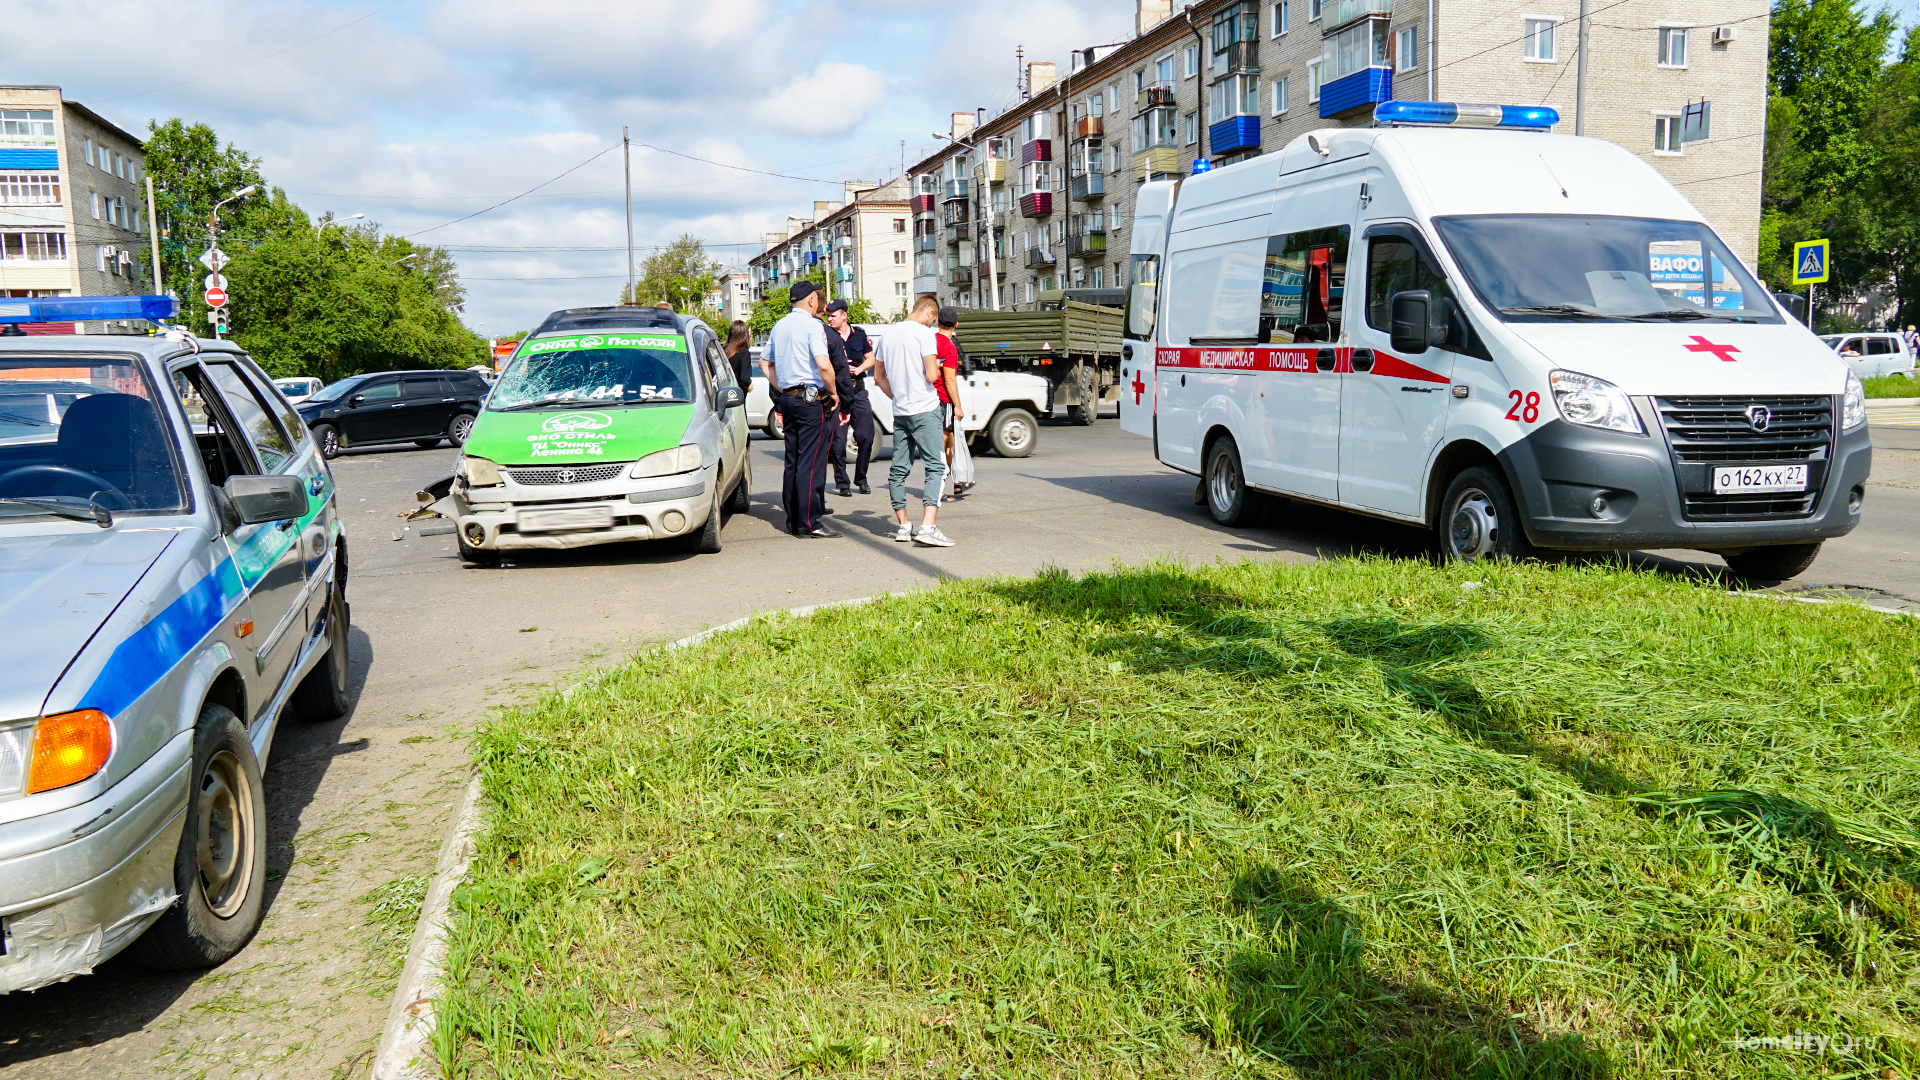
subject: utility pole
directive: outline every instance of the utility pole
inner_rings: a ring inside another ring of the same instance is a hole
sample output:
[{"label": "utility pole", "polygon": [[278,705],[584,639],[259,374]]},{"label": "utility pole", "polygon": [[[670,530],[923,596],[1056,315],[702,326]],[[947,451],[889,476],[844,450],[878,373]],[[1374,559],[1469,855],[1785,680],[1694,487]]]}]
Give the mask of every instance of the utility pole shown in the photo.
[{"label": "utility pole", "polygon": [[633,240],[629,129],[624,125],[622,131],[623,155],[623,175],[625,190],[625,205],[627,252],[627,288],[623,303],[637,303],[635,292],[635,266]]},{"label": "utility pole", "polygon": [[144,174],[148,214],[148,228],[150,240],[154,282],[154,291],[156,295],[164,295],[160,257],[160,247],[153,180],[150,173]]},{"label": "utility pole", "polygon": [[1577,53],[1575,128],[1574,135],[1581,136],[1585,135],[1585,124],[1589,31],[1588,0],[1580,0]]}]

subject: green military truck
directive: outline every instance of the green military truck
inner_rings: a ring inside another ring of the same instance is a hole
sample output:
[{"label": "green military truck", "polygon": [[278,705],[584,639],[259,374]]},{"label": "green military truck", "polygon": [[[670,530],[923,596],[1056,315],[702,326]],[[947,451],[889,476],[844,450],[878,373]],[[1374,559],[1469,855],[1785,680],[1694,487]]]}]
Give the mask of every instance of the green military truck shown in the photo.
[{"label": "green military truck", "polygon": [[1079,289],[1042,292],[1033,311],[962,310],[956,338],[976,368],[1025,372],[1046,378],[1049,386],[1048,413],[1056,406],[1065,406],[1071,423],[1084,426],[1094,422],[1101,401],[1117,401],[1123,316],[1124,289]]}]

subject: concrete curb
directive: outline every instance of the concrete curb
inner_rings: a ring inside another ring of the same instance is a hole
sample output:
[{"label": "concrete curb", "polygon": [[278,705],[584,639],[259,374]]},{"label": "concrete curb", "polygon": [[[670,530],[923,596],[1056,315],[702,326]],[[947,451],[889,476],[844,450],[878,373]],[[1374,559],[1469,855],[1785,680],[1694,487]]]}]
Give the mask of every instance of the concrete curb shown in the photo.
[{"label": "concrete curb", "polygon": [[[464,879],[475,847],[475,838],[485,815],[478,774],[470,778],[442,845],[433,878],[423,900],[422,909],[390,1007],[370,1075],[373,1080],[433,1080],[440,1076],[430,1044],[435,1022],[434,1005],[443,992],[442,982],[448,948],[447,939],[451,895]],[[691,647],[764,618],[784,614],[797,619],[827,609],[860,606],[892,593],[756,613],[668,643],[660,648],[667,651]],[[605,674],[601,671],[562,692],[563,699],[597,684]]]}]

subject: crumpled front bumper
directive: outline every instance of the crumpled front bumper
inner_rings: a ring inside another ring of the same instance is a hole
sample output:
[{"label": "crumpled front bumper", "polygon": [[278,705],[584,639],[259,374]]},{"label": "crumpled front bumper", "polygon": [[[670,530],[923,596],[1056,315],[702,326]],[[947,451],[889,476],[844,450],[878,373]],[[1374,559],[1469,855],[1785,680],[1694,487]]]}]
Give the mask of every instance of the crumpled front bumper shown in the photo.
[{"label": "crumpled front bumper", "polygon": [[31,903],[36,905],[0,919],[0,933],[4,933],[4,955],[0,955],[0,994],[32,990],[92,972],[94,966],[120,951],[147,928],[178,896],[170,886],[186,810],[183,805],[146,843],[109,871],[83,884]]},{"label": "crumpled front bumper", "polygon": [[[528,487],[507,482],[502,492],[482,488],[486,498],[475,498],[475,492],[456,483],[446,497],[431,504],[430,510],[452,520],[463,542],[470,548],[493,551],[532,550],[561,550],[601,544],[666,538],[691,533],[702,527],[715,507],[712,491],[719,478],[719,467],[714,465],[690,474],[634,480],[623,477],[597,483]],[[557,510],[589,506],[610,506],[614,526],[560,531],[521,532],[520,512]]]}]

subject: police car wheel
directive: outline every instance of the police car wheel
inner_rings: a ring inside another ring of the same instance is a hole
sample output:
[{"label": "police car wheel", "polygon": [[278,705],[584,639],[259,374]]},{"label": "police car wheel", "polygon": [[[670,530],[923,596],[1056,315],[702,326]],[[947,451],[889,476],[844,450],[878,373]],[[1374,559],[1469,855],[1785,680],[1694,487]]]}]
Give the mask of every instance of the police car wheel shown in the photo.
[{"label": "police car wheel", "polygon": [[1475,466],[1462,471],[1449,485],[1437,529],[1443,552],[1450,561],[1472,562],[1487,559],[1521,559],[1535,555],[1535,550],[1526,538],[1517,503],[1505,478],[1494,468]]},{"label": "police car wheel", "polygon": [[330,591],[327,617],[328,648],[320,659],[296,687],[292,697],[296,715],[301,721],[315,723],[335,720],[345,715],[350,707],[349,676],[348,612],[342,584],[337,583]]},{"label": "police car wheel", "polygon": [[342,448],[338,431],[334,426],[322,424],[313,428],[312,434],[323,457],[330,460],[338,456]]},{"label": "police car wheel", "polygon": [[130,956],[145,966],[162,970],[187,970],[219,965],[237,953],[252,939],[259,925],[266,872],[266,817],[260,768],[245,730],[236,716],[224,706],[210,702],[202,708],[196,724],[189,795],[173,875],[177,898],[129,949]]}]

